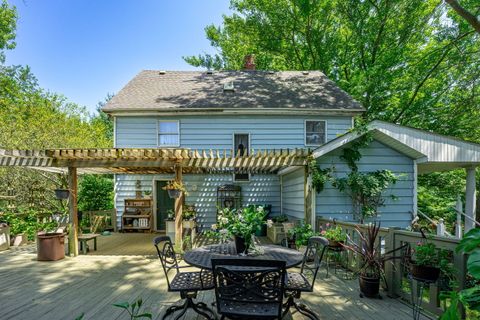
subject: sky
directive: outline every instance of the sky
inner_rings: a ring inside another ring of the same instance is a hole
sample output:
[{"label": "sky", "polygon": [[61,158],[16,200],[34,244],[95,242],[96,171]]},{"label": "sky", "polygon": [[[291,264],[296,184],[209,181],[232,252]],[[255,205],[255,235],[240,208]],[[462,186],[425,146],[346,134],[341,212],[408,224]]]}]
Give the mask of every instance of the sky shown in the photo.
[{"label": "sky", "polygon": [[205,37],[204,28],[209,24],[219,25],[222,20],[222,14],[229,14],[229,0],[100,0],[8,0],[9,4],[17,7],[19,18],[17,25],[16,48],[6,52],[6,65],[29,65],[42,88],[65,95],[70,101],[86,107],[93,113],[98,102],[104,100],[108,93],[116,93],[139,72],[144,69],[173,70],[192,70],[196,69],[183,61],[182,56],[216,52]]}]

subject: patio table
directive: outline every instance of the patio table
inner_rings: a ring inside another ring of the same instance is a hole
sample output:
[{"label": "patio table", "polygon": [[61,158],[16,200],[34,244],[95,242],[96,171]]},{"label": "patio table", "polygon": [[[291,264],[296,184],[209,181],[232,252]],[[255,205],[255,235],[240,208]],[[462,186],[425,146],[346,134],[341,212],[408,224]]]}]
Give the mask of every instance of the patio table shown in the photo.
[{"label": "patio table", "polygon": [[203,246],[186,252],[184,255],[184,261],[193,266],[204,269],[211,269],[211,259],[225,258],[275,260],[286,261],[286,268],[294,267],[300,264],[303,260],[303,253],[296,250],[276,245],[256,245],[264,250],[262,254],[246,255],[237,255],[234,242],[228,242],[230,243]]}]

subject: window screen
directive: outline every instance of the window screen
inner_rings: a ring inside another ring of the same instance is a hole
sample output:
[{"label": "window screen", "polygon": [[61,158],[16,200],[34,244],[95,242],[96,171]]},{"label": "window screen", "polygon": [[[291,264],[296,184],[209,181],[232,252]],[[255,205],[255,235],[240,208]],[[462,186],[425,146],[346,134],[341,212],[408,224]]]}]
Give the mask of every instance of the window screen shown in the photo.
[{"label": "window screen", "polygon": [[[249,134],[234,134],[234,150],[236,155],[239,156],[245,156],[249,155]],[[235,170],[234,177],[234,181],[249,181],[249,173],[244,173],[236,172]]]},{"label": "window screen", "polygon": [[308,145],[312,145],[314,146],[324,144],[326,141],[326,122],[324,121],[308,120],[305,123],[305,144]]},{"label": "window screen", "polygon": [[179,121],[158,121],[158,146],[179,146]]}]

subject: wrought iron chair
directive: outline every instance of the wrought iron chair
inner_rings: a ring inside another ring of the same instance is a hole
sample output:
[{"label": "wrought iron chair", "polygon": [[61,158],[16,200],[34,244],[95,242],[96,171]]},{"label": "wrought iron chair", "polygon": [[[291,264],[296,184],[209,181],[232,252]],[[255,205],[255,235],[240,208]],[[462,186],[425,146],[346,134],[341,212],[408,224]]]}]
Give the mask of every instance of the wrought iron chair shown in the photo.
[{"label": "wrought iron chair", "polygon": [[214,278],[217,310],[218,314],[222,315],[221,319],[227,317],[252,319],[257,318],[282,319],[282,314],[284,289],[285,267],[285,261],[265,260],[229,259],[212,259],[212,266]]},{"label": "wrought iron chair", "polygon": [[154,239],[153,243],[156,249],[164,271],[168,287],[168,292],[180,292],[181,298],[186,300],[183,305],[173,305],[167,309],[162,319],[179,310],[182,310],[175,319],[180,319],[186,312],[191,307],[194,311],[208,319],[217,319],[214,311],[208,308],[206,304],[202,302],[194,303],[193,301],[197,296],[197,291],[210,290],[214,288],[213,281],[213,277],[210,271],[203,270],[191,272],[180,272],[179,268],[185,268],[190,266],[179,266],[171,240],[169,236],[159,236]]},{"label": "wrought iron chair", "polygon": [[299,312],[311,319],[318,319],[318,316],[304,304],[296,302],[295,300],[300,298],[302,292],[313,292],[314,285],[320,265],[329,242],[326,238],[315,236],[309,239],[307,247],[301,267],[300,272],[287,272],[285,290],[285,296],[288,300],[284,305],[285,308],[283,316],[287,313],[292,305]]}]

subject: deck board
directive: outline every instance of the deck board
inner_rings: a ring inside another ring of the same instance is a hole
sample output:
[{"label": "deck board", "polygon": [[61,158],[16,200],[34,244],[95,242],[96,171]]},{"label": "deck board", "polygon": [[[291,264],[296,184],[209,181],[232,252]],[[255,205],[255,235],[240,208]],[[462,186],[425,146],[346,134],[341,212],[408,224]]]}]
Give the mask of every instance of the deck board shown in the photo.
[{"label": "deck board", "polygon": [[[53,262],[36,262],[35,246],[0,253],[0,297],[2,313],[0,318],[20,320],[25,319],[74,319],[84,312],[84,319],[128,319],[127,314],[120,309],[112,306],[115,302],[132,301],[139,297],[143,298],[145,310],[153,312],[153,319],[160,319],[168,306],[181,303],[178,293],[168,293],[164,275],[152,244],[152,240],[155,234],[136,234],[132,233],[98,237],[98,251],[90,251],[89,254]],[[412,315],[410,307],[396,299],[390,299],[383,293],[383,299],[358,298],[358,282],[354,280],[343,280],[332,274],[327,278],[324,269],[320,273],[313,293],[302,295],[302,301],[316,311],[321,319],[367,319],[380,320],[393,319],[404,320],[411,319]],[[210,304],[215,299],[213,291],[199,293],[198,300]],[[304,318],[300,313],[286,315],[285,319],[300,320]],[[190,311],[181,319],[203,319]]]}]

